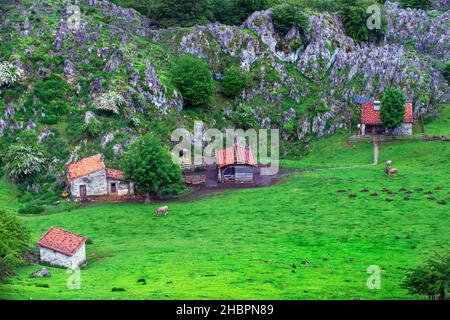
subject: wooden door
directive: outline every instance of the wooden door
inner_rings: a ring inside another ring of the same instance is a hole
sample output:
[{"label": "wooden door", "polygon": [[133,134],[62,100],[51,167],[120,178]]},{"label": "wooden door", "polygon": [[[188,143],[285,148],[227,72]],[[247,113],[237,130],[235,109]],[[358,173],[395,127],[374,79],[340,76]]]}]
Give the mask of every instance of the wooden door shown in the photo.
[{"label": "wooden door", "polygon": [[86,197],[87,195],[86,185],[81,185],[79,186],[80,190],[80,197]]},{"label": "wooden door", "polygon": [[117,187],[116,183],[111,183],[111,193],[117,193]]}]

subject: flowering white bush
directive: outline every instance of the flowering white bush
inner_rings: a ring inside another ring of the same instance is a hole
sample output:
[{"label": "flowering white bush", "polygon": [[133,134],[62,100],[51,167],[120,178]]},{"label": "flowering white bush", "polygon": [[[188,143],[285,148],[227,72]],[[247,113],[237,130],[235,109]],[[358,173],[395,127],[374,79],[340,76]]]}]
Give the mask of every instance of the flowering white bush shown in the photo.
[{"label": "flowering white bush", "polygon": [[3,86],[9,86],[15,83],[23,78],[24,72],[22,69],[8,62],[0,62],[0,87]]},{"label": "flowering white bush", "polygon": [[119,94],[115,92],[111,91],[109,92],[104,94],[99,97],[94,101],[94,105],[97,110],[109,111],[115,113],[119,113],[119,108],[125,103],[125,99]]},{"label": "flowering white bush", "polygon": [[5,169],[11,179],[15,181],[20,182],[24,181],[28,178],[36,175],[40,173],[43,168],[46,161],[44,153],[39,147],[35,146],[27,146],[18,144],[18,145],[11,145],[2,159],[5,164]]}]

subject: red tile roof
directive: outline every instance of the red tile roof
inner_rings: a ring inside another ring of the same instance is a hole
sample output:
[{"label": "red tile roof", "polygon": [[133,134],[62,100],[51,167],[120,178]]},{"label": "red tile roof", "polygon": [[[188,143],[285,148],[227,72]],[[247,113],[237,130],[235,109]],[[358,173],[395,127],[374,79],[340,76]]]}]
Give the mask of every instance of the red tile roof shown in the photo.
[{"label": "red tile roof", "polygon": [[82,159],[75,163],[67,165],[67,172],[69,180],[73,180],[80,177],[105,169],[105,165],[103,161],[103,158],[101,154],[96,155],[92,156]]},{"label": "red tile roof", "polygon": [[86,238],[71,232],[62,229],[57,227],[53,227],[36,243],[40,246],[59,252],[68,256],[72,256],[80,249],[87,239]]},{"label": "red tile roof", "polygon": [[254,157],[251,151],[251,149],[238,146],[234,144],[233,146],[217,151],[216,162],[218,167],[221,168],[233,164],[244,164],[256,167],[256,162]]},{"label": "red tile roof", "polygon": [[[374,110],[374,104],[372,103],[364,103],[363,105],[362,103],[361,114],[361,124],[372,125],[381,125],[382,123],[380,116],[380,110]],[[413,112],[412,103],[406,103],[406,106],[405,104],[406,109],[404,117],[404,123],[413,123]]]},{"label": "red tile roof", "polygon": [[116,169],[106,168],[106,173],[107,177],[119,180],[124,180],[124,172]]}]

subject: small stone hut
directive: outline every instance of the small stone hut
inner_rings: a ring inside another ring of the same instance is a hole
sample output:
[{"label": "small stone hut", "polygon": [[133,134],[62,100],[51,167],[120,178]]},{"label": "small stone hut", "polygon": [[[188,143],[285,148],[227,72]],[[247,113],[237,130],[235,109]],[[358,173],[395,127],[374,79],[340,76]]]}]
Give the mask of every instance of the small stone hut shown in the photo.
[{"label": "small stone hut", "polygon": [[66,169],[69,186],[72,197],[77,198],[82,198],[92,196],[102,196],[109,195],[126,196],[134,194],[133,182],[124,180],[124,173],[121,171],[116,169],[106,168],[102,154],[98,154],[93,156],[82,159],[74,163],[67,165]]},{"label": "small stone hut", "polygon": [[53,227],[36,243],[39,245],[41,262],[54,266],[64,267],[70,269],[77,269],[86,262],[86,256],[85,243],[87,239],[84,237],[57,227]]}]

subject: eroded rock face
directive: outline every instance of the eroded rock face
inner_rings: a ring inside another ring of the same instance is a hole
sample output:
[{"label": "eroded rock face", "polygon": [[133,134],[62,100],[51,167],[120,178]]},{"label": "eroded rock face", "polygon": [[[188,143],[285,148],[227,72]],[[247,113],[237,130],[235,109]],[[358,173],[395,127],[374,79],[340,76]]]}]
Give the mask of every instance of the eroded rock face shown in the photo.
[{"label": "eroded rock face", "polygon": [[[388,29],[386,37],[389,42],[399,44],[408,45],[421,53],[425,53],[433,56],[444,62],[449,59],[450,45],[450,1],[441,1],[447,2],[446,7],[447,11],[443,12],[407,9],[401,9],[398,3],[386,3],[386,9],[388,20]],[[435,1],[434,7],[439,7],[439,1]]]},{"label": "eroded rock face", "polygon": [[304,52],[300,56],[297,66],[302,73],[312,79],[317,80],[323,77],[324,73],[329,69],[338,57],[344,55],[349,52],[359,51],[359,47],[350,37],[346,36],[342,23],[339,18],[325,13],[324,14],[314,15],[310,17],[310,22],[311,28],[309,37],[310,41]]}]

